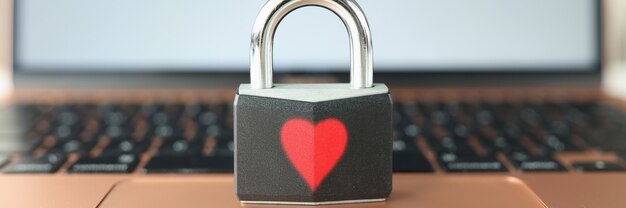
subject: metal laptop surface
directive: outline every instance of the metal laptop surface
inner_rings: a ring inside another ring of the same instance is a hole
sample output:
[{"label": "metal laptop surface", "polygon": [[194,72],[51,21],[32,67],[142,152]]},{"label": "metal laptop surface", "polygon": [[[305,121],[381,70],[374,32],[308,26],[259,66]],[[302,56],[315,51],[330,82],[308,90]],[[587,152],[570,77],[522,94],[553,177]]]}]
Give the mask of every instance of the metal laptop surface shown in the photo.
[{"label": "metal laptop surface", "polygon": [[[502,162],[502,172],[454,173],[445,167],[427,139],[420,137],[412,141],[433,169],[426,172],[394,173],[392,194],[385,203],[334,205],[328,207],[618,207],[626,203],[626,173],[618,171],[589,172],[586,165],[599,166],[610,164],[625,165],[624,156],[618,151],[621,140],[605,146],[616,148],[601,151],[592,148],[575,152],[559,152],[554,155],[555,160],[564,165],[562,172],[523,172],[502,153],[493,156]],[[82,157],[78,154],[70,154],[54,173],[42,174],[5,172],[12,163],[3,164],[0,176],[0,207],[155,207],[267,207],[240,204],[234,193],[234,179],[231,173],[185,173],[147,174],[150,160],[160,149],[151,146],[147,152],[138,155],[136,167],[129,173],[71,173],[73,164]],[[246,74],[229,74],[211,75],[191,73],[157,74],[40,74],[15,73],[15,90],[9,100],[2,102],[2,106],[35,104],[45,106],[70,103],[96,106],[108,103],[124,105],[142,105],[149,103],[182,104],[203,103],[210,107],[225,105],[232,101],[238,83],[246,82]],[[504,74],[494,73],[454,74],[430,73],[414,75],[399,73],[382,74],[377,82],[387,82],[397,104],[412,105],[427,105],[431,103],[546,103],[581,102],[602,103],[626,113],[626,102],[603,95],[600,85],[601,64],[596,71],[585,73],[536,73]],[[4,49],[12,45],[11,33],[13,1],[1,1],[0,6],[0,69],[6,74],[12,74],[12,52]],[[5,135],[17,135],[12,126],[17,114],[13,110],[1,111],[0,116],[2,144],[23,145],[20,141]],[[345,81],[343,76],[331,73],[323,75],[321,79]],[[286,80],[306,81],[312,76],[285,76]],[[217,140],[207,140],[206,148],[222,144]],[[4,161],[23,156],[19,152],[0,159]],[[316,81],[320,76],[313,76]]]}]

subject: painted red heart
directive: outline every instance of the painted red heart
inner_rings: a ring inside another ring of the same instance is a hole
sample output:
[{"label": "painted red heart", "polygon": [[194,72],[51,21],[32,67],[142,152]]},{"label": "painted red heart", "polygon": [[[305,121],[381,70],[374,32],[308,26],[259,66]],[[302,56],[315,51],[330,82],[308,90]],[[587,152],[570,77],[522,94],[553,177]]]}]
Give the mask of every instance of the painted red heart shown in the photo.
[{"label": "painted red heart", "polygon": [[314,125],[306,119],[295,118],[287,121],[283,126],[281,130],[281,140],[282,146],[288,158],[301,176],[303,177],[311,191],[315,191],[323,180],[334,167],[342,156],[346,147],[348,135],[344,124],[336,118],[332,118],[326,119]]}]

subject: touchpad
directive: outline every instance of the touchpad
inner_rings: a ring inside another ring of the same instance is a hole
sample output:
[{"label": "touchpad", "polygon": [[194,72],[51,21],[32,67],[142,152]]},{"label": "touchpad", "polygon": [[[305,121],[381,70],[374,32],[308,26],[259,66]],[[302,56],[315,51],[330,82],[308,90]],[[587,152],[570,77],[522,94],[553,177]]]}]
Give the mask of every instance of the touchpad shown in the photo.
[{"label": "touchpad", "polygon": [[109,193],[103,200],[98,207],[105,208],[136,207],[164,208],[167,207],[203,208],[212,207],[239,207],[239,202],[236,197],[234,191],[234,181],[232,176],[186,176],[182,177],[179,175],[170,177],[140,178],[123,181],[115,185]]},{"label": "touchpad", "polygon": [[408,175],[394,177],[394,187],[393,192],[388,200],[390,207],[470,207],[493,208],[544,208],[548,207],[542,201],[524,182],[517,178],[508,176],[493,176],[475,175],[471,176],[449,175],[431,175],[420,178]]},{"label": "touchpad", "polygon": [[[364,207],[379,208],[390,207],[394,208],[413,207],[463,207],[500,208],[504,207],[511,208],[546,208],[545,204],[521,181],[517,178],[504,176],[450,176],[432,175],[428,176],[406,175],[395,175],[393,192],[386,202],[365,204],[335,205],[331,207]],[[173,176],[171,177],[153,177],[133,179],[121,182],[113,187],[109,194],[104,198],[99,207],[106,208],[112,207],[116,208],[123,207],[149,207],[153,208],[168,207],[264,207],[277,207],[266,205],[241,205],[234,194],[234,184],[232,176],[191,176],[185,177]]]}]

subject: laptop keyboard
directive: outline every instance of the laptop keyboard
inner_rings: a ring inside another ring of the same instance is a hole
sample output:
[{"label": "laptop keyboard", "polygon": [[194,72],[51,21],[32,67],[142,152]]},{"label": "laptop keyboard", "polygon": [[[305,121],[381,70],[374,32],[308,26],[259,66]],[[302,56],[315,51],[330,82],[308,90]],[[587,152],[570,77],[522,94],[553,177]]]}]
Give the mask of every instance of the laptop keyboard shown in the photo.
[{"label": "laptop keyboard", "polygon": [[[573,161],[566,164],[556,156],[562,154],[605,153],[626,156],[626,115],[616,109],[601,104],[588,102],[518,103],[455,103],[434,102],[430,103],[401,103],[394,106],[393,168],[394,172],[554,172],[572,171],[577,172],[624,171],[624,159],[609,161]],[[3,173],[51,173],[64,172],[70,174],[101,173],[233,173],[233,155],[234,151],[232,106],[225,104],[157,104],[138,105],[114,104],[95,105],[81,104],[49,105],[17,105],[21,124],[24,128],[23,137],[29,148],[15,152],[0,154],[0,165]]]}]

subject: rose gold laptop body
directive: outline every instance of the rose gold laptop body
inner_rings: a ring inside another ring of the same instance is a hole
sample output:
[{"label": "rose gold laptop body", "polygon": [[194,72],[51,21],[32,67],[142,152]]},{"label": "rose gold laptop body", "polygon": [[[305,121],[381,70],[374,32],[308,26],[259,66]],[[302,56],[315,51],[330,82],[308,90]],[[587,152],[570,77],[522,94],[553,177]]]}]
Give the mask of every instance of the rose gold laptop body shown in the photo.
[{"label": "rose gold laptop body", "polygon": [[[389,199],[383,203],[344,205],[328,207],[480,207],[517,207],[521,208],[542,207],[582,208],[587,207],[625,207],[626,200],[626,174],[619,172],[578,173],[571,166],[572,161],[603,161],[625,163],[616,153],[588,151],[579,153],[563,153],[555,156],[569,171],[556,173],[524,173],[513,171],[502,173],[445,173],[435,164],[435,173],[394,173],[393,191]],[[273,207],[240,204],[234,193],[233,174],[167,174],[152,175],[140,173],[141,168],[150,156],[150,150],[143,157],[137,169],[132,174],[69,174],[59,171],[53,174],[0,174],[0,207],[49,207],[54,208],[121,207]],[[3,101],[3,105],[38,102],[51,103],[73,102],[82,103],[116,102],[125,103],[141,103],[158,101],[169,102],[231,102],[235,93],[234,87],[240,80],[223,86],[203,87],[182,85],[171,87],[159,87],[158,83],[150,86],[107,87],[93,86],[84,83],[78,88],[69,88],[62,85],[50,86],[43,83],[37,84],[31,80],[29,86],[17,86],[8,100]],[[483,100],[494,101],[544,101],[597,100],[626,110],[626,102],[604,96],[597,77],[594,81],[584,84],[568,82],[556,85],[537,82],[529,85],[503,84],[440,85],[436,87],[396,85],[387,81],[396,102],[409,101]],[[11,32],[12,6],[11,1],[1,1],[0,6],[0,64],[4,74],[11,74]],[[417,146],[421,148],[430,162],[436,164],[434,156],[423,141],[418,139]],[[71,157],[61,169],[67,168],[76,158]],[[171,79],[185,79],[189,77],[182,76]],[[102,81],[113,77],[102,76]],[[159,79],[146,78],[151,82]]]}]

